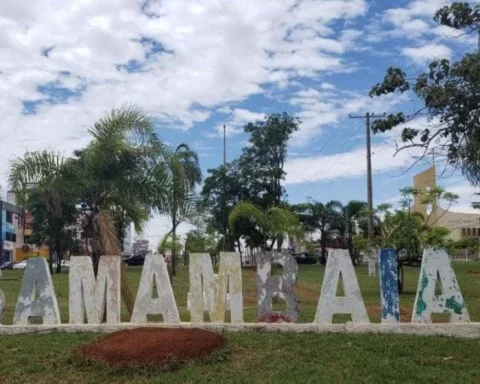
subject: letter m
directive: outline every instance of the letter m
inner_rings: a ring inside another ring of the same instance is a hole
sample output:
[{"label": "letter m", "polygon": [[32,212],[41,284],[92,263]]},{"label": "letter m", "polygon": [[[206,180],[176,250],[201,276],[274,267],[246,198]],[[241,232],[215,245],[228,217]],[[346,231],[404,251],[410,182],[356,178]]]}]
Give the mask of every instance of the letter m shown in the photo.
[{"label": "letter m", "polygon": [[[229,294],[231,317],[231,323],[243,322],[242,274],[239,254],[231,252],[221,253],[218,274],[214,274],[211,258],[209,254],[191,254],[189,265],[190,287],[190,294],[191,302],[190,307],[191,319],[193,323],[202,323],[204,319],[204,308],[208,308],[209,315],[212,322],[224,322],[227,297],[227,293]],[[207,306],[203,301],[206,297]]]},{"label": "letter m", "polygon": [[91,257],[87,256],[73,256],[70,261],[69,282],[70,297],[69,298],[69,324],[83,324],[85,317],[85,309],[86,313],[87,324],[101,324],[106,312],[106,322],[110,324],[120,323],[121,295],[120,285],[121,261],[121,257],[117,256],[101,256],[98,270],[97,279],[95,279]]}]

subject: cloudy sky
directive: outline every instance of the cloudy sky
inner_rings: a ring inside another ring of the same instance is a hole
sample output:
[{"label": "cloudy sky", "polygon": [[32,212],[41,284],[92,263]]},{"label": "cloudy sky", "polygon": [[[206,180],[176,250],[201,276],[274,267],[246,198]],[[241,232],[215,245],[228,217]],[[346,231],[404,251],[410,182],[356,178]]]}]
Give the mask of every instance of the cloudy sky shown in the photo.
[{"label": "cloudy sky", "polygon": [[[125,0],[84,0],[56,1],[3,0],[0,16],[0,112],[2,117],[0,125],[0,184],[7,190],[5,178],[10,160],[28,150],[55,149],[67,155],[89,142],[88,129],[104,112],[128,102],[138,104],[156,118],[159,137],[172,144],[187,142],[198,151],[204,172],[222,162],[222,125],[226,123],[228,138],[228,160],[238,156],[247,138],[241,129],[244,123],[261,119],[266,114],[285,111],[300,117],[302,124],[292,140],[288,161],[286,187],[290,201],[298,202],[310,197],[320,201],[366,199],[365,167],[365,132],[363,120],[348,120],[349,113],[413,111],[419,103],[406,95],[372,99],[366,95],[371,86],[382,78],[389,65],[400,66],[412,75],[424,69],[430,60],[438,57],[456,59],[477,46],[474,36],[458,37],[454,31],[437,25],[432,20],[433,12],[447,2],[439,0],[264,0],[143,1]],[[398,189],[411,184],[412,174],[429,166],[430,158],[405,173],[412,161],[409,153],[403,152],[394,157],[392,146],[396,133],[373,137],[374,203],[398,199]],[[461,196],[457,209],[468,209],[474,191],[460,175],[446,172],[438,182]],[[154,217],[144,235],[155,242],[167,229],[164,218]],[[415,123],[423,127],[427,122],[420,120]]]}]

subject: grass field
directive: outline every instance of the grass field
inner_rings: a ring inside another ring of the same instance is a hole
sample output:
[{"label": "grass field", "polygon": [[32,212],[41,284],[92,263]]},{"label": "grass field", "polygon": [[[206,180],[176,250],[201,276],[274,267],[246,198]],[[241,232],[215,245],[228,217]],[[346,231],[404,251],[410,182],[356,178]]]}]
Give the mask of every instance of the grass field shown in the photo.
[{"label": "grass field", "polygon": [[[293,334],[251,332],[251,333],[226,333],[227,349],[205,362],[186,365],[176,372],[162,372],[152,369],[131,371],[106,369],[84,363],[76,354],[80,345],[101,336],[94,334],[37,334],[0,337],[0,348],[3,352],[0,362],[0,382],[70,383],[75,382],[134,382],[183,383],[196,382],[303,382],[446,382],[480,382],[480,340],[463,340],[440,337],[419,337],[403,335]],[[296,290],[301,302],[300,322],[312,322],[317,305],[324,268],[319,266],[300,266],[300,277]],[[480,321],[480,262],[456,262],[454,266],[472,321]],[[366,267],[357,267],[356,271],[363,297],[372,322],[380,322],[378,278],[369,278]],[[0,283],[8,302],[2,323],[10,325],[22,277],[22,271],[6,271]],[[416,291],[419,268],[405,268],[405,294],[401,296],[402,321],[409,321]],[[243,270],[244,313],[246,321],[256,321],[255,271]],[[186,305],[188,286],[188,267],[180,266],[178,276],[174,278],[173,286],[182,321],[190,321]],[[68,322],[68,273],[52,276],[63,322]],[[139,282],[141,269],[132,266],[129,270],[129,279],[135,293]],[[339,317],[335,321],[345,321],[346,317]],[[124,322],[129,319],[123,310]]]}]

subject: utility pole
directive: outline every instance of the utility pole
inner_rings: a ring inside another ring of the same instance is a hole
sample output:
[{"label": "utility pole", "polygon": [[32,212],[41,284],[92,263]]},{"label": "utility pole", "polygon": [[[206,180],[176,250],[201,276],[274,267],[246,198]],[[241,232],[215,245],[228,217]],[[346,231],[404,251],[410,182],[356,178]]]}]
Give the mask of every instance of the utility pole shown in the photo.
[{"label": "utility pole", "polygon": [[226,249],[226,240],[227,232],[228,218],[227,209],[226,186],[226,127],[224,123],[223,128],[223,170],[224,174],[223,183],[223,197],[224,213],[225,217],[224,218],[224,224],[223,245],[223,250],[225,253]]},{"label": "utility pole", "polygon": [[350,118],[357,119],[366,119],[366,147],[367,169],[367,204],[369,212],[368,217],[368,239],[371,240],[373,239],[373,195],[372,178],[371,155],[371,146],[370,125],[371,119],[381,118],[385,117],[385,112],[381,115],[376,115],[372,113],[367,112],[366,115],[349,115]]}]

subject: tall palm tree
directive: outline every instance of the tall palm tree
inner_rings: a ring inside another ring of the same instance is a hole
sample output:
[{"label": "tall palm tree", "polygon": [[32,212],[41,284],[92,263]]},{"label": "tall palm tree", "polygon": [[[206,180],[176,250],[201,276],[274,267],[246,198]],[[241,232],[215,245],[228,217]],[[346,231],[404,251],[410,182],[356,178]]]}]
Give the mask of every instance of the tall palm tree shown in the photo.
[{"label": "tall palm tree", "polygon": [[[263,246],[264,250],[272,250],[276,240],[285,234],[298,238],[304,236],[297,216],[290,210],[277,207],[272,207],[265,210],[247,201],[243,201],[236,204],[233,208],[229,216],[229,225],[233,228],[238,221],[246,220],[255,225],[255,226],[260,233],[262,238]],[[268,245],[268,240],[272,241]]]},{"label": "tall palm tree", "polygon": [[175,246],[177,243],[177,238],[176,234],[178,226],[184,221],[192,219],[195,214],[196,208],[196,204],[194,196],[194,187],[201,182],[202,176],[197,153],[190,148],[187,144],[180,144],[167,158],[168,171],[170,176],[169,181],[169,193],[165,203],[159,209],[170,216],[172,228],[168,235],[172,234],[172,244],[174,245],[172,249],[172,276],[176,276],[176,256],[177,250]]},{"label": "tall palm tree", "polygon": [[99,215],[102,210],[117,211],[122,210],[125,216],[132,220],[137,228],[143,225],[150,209],[165,204],[168,194],[168,174],[165,169],[165,160],[168,155],[168,151],[159,140],[154,131],[153,121],[137,107],[125,106],[118,110],[114,110],[96,122],[90,130],[93,139],[85,149],[76,153],[76,157],[68,160],[66,164],[67,179],[73,184],[83,208],[85,220],[84,230],[92,237],[92,256],[95,272],[97,271],[100,254],[99,249]]},{"label": "tall palm tree", "polygon": [[[84,234],[92,240],[92,258],[95,274],[98,272],[99,259],[107,236],[112,231],[103,231],[103,236],[101,228],[115,227],[114,214],[120,212],[139,228],[145,223],[151,209],[165,206],[170,191],[168,187],[170,177],[165,165],[169,152],[156,136],[153,121],[136,106],[125,106],[107,114],[96,122],[90,130],[93,139],[86,148],[75,152],[75,157],[58,161],[51,156],[40,153],[24,157],[26,164],[22,167],[13,166],[10,181],[12,189],[21,196],[25,191],[27,182],[61,186],[61,193],[67,191],[75,196],[81,208]],[[121,288],[129,289],[123,280]],[[111,251],[117,248],[108,247]]]}]

